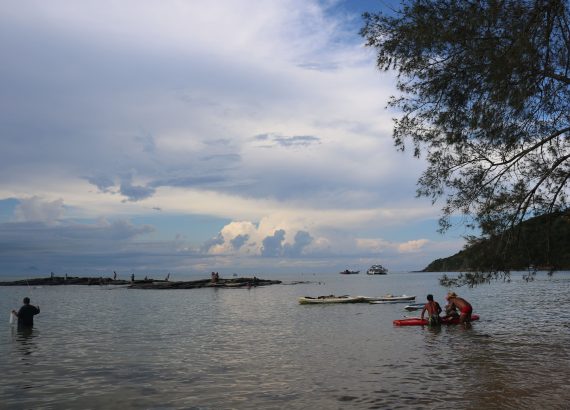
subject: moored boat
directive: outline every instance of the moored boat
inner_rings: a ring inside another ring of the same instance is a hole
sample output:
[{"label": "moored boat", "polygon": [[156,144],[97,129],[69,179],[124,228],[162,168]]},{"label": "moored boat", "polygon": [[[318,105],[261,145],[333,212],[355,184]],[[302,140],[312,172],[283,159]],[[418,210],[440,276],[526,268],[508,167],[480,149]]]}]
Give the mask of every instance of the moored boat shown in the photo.
[{"label": "moored boat", "polygon": [[354,271],[346,269],[346,270],[340,272],[340,274],[346,274],[344,275],[355,274],[359,274],[360,271]]},{"label": "moored boat", "polygon": [[376,304],[393,303],[404,303],[415,300],[416,296],[415,295],[411,296],[405,295],[394,295],[388,294],[388,295],[377,297],[367,297],[363,296],[364,300],[370,303]]},{"label": "moored boat", "polygon": [[423,303],[413,303],[415,304],[411,304],[404,307],[405,310],[412,311],[423,309],[423,307],[426,305]]},{"label": "moored boat", "polygon": [[372,265],[367,271],[367,274],[370,275],[384,275],[388,273],[387,269],[382,266],[383,265],[377,264],[376,265]]},{"label": "moored boat", "polygon": [[326,296],[322,296],[314,297],[306,296],[299,298],[299,304],[321,304],[344,303],[354,303],[363,302],[364,300],[362,297],[345,295],[341,296],[330,295]]}]

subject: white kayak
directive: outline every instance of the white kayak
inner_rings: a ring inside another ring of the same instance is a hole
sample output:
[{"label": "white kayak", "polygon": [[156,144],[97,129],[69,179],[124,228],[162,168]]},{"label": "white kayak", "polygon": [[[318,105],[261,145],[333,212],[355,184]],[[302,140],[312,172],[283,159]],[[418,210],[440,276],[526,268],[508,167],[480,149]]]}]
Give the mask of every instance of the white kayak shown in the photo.
[{"label": "white kayak", "polygon": [[386,295],[379,297],[363,297],[365,301],[375,304],[396,303],[404,303],[415,300],[416,296],[400,295]]},{"label": "white kayak", "polygon": [[410,311],[421,310],[426,305],[423,303],[414,303],[416,304],[411,304],[404,307],[405,310]]},{"label": "white kayak", "polygon": [[326,296],[322,296],[314,297],[307,296],[299,298],[299,304],[322,304],[343,303],[356,303],[365,301],[362,297],[358,297],[345,295],[341,296],[330,295]]}]

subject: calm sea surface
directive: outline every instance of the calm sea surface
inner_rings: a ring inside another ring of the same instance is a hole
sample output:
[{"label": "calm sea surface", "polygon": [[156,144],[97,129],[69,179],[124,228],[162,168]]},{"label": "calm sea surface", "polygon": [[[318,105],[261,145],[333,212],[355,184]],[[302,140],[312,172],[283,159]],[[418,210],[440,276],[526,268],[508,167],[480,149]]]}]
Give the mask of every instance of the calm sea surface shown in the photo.
[{"label": "calm sea surface", "polygon": [[[519,274],[513,274],[511,282],[454,290],[473,304],[481,319],[468,329],[456,325],[435,330],[421,327],[393,327],[392,320],[408,315],[401,304],[383,305],[361,304],[315,306],[298,305],[297,297],[339,294],[379,296],[387,293],[417,295],[417,301],[423,301],[429,292],[443,305],[447,289],[438,286],[439,273],[396,273],[385,276],[351,275],[259,275],[268,279],[312,281],[308,284],[280,285],[249,289],[143,290],[95,286],[25,287],[0,287],[0,311],[5,313],[4,325],[0,323],[0,409],[294,409],[411,409],[570,409],[570,272],[562,272],[549,279],[543,272],[533,283],[525,283]],[[10,309],[19,307],[25,295],[42,308],[31,334],[21,334],[8,323]]]}]

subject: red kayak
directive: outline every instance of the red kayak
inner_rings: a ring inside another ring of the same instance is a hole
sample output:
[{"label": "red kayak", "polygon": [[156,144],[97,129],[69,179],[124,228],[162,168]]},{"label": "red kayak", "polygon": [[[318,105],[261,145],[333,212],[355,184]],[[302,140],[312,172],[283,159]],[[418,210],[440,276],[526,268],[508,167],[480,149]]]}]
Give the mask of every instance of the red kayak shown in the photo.
[{"label": "red kayak", "polygon": [[[421,326],[428,325],[428,320],[419,318],[407,318],[403,319],[394,320],[393,323],[396,326]],[[442,319],[442,324],[450,325],[453,324],[459,324],[459,318],[451,318],[449,319]],[[471,321],[479,320],[479,315],[475,314],[472,314]]]}]

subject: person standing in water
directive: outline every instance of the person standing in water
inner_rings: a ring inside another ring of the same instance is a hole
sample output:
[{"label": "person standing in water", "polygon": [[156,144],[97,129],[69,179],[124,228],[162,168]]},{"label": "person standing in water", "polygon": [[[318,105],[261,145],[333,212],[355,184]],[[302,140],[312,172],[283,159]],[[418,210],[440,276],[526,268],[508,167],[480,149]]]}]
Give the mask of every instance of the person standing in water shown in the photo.
[{"label": "person standing in water", "polygon": [[438,302],[434,301],[433,296],[434,295],[428,294],[427,299],[428,301],[423,308],[421,314],[421,318],[423,321],[426,310],[428,314],[428,325],[433,326],[441,324],[441,319],[439,315],[442,311],[442,310]]},{"label": "person standing in water", "polygon": [[33,317],[40,313],[40,308],[37,306],[30,305],[30,298],[26,297],[23,300],[24,305],[20,308],[18,312],[14,310],[11,312],[18,317],[18,328],[33,328]]},{"label": "person standing in water", "polygon": [[454,292],[449,292],[446,298],[449,304],[449,309],[457,308],[460,313],[460,323],[470,323],[471,321],[472,310],[472,305],[464,299],[457,296]]}]

